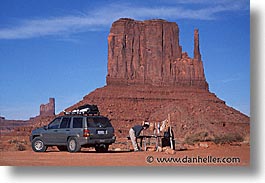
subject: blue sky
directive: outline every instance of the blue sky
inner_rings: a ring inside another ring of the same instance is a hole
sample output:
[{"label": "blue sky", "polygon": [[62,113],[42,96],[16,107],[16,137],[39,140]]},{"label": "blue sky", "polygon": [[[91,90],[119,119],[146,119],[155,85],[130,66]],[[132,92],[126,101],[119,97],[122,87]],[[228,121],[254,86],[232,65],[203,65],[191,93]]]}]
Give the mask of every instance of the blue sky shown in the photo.
[{"label": "blue sky", "polygon": [[38,115],[40,103],[47,103],[49,97],[55,97],[57,113],[82,99],[87,94],[97,88],[105,85],[105,78],[107,74],[107,37],[112,22],[122,17],[127,17],[142,20],[160,18],[175,22],[180,26],[180,43],[185,51],[192,57],[193,53],[193,34],[194,28],[199,28],[200,36],[200,48],[204,65],[206,78],[210,87],[210,91],[214,93],[231,107],[235,108],[248,115],[250,114],[250,11],[249,0],[218,0],[214,1],[202,0],[172,0],[164,1],[158,0],[136,1],[117,1],[113,0],[97,1],[73,0],[64,1],[60,0],[49,1],[41,0],[37,1],[33,0],[22,1],[18,0],[0,1],[0,115],[10,119],[25,119]]}]

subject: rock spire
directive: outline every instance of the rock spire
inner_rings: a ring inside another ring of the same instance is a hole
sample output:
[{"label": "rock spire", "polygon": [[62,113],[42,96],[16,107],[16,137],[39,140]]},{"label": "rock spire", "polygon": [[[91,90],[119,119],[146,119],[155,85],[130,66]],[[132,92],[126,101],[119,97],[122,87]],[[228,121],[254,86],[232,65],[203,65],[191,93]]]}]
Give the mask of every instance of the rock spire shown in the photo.
[{"label": "rock spire", "polygon": [[200,61],[201,61],[201,57],[199,45],[199,31],[200,30],[196,29],[194,31],[194,59],[196,59]]}]

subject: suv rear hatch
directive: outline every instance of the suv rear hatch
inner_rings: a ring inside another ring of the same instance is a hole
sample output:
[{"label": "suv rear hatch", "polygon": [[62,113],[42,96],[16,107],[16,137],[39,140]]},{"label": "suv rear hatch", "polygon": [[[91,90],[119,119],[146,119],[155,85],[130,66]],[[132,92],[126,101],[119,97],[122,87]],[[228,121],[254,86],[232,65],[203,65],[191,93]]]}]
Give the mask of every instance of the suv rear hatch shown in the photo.
[{"label": "suv rear hatch", "polygon": [[91,135],[90,138],[93,139],[109,139],[113,137],[114,135],[114,129],[111,124],[108,118],[101,116],[88,116],[87,119],[87,124],[88,130],[89,130]]}]

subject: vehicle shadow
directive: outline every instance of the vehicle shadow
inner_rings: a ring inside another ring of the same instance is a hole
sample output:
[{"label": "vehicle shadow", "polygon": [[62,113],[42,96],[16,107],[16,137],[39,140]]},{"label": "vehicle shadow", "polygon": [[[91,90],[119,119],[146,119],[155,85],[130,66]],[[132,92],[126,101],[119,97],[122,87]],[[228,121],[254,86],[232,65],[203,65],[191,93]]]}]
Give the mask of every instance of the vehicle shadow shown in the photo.
[{"label": "vehicle shadow", "polygon": [[100,152],[92,151],[82,150],[78,152],[72,153],[67,152],[69,151],[63,151],[53,150],[49,150],[44,153],[60,153],[58,152],[62,153],[77,154],[111,154],[122,153],[126,153],[135,152],[131,150],[112,151],[110,150],[106,152]]},{"label": "vehicle shadow", "polygon": [[134,151],[111,151],[103,152],[89,151],[81,151],[77,153],[81,153],[94,154],[108,154],[123,153],[127,153],[132,152]]}]

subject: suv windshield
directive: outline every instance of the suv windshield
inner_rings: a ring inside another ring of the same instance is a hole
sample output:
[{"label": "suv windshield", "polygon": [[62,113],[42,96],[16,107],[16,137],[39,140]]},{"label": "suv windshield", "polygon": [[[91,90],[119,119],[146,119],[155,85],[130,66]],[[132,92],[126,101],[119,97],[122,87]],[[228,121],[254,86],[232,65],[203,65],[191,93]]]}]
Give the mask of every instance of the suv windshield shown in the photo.
[{"label": "suv windshield", "polygon": [[98,117],[90,118],[92,117],[87,117],[87,126],[90,127],[105,127],[103,128],[108,127],[112,127],[112,125],[110,123],[108,118],[104,117]]},{"label": "suv windshield", "polygon": [[62,117],[60,117],[55,119],[48,125],[48,129],[58,129],[60,124],[61,118]]}]

